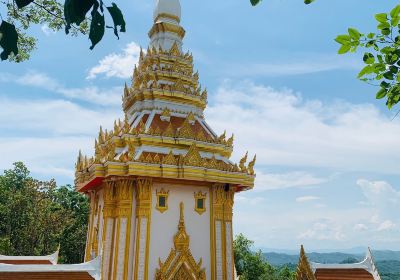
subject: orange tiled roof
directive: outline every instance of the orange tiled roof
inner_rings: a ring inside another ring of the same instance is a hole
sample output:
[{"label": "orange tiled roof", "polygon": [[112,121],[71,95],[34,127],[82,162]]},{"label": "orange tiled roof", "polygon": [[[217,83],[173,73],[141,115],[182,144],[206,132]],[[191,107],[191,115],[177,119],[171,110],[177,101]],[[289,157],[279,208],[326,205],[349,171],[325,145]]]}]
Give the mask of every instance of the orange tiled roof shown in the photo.
[{"label": "orange tiled roof", "polygon": [[374,279],[373,275],[364,269],[329,269],[323,268],[325,269],[317,269],[315,273],[315,276],[317,280],[374,280]]}]

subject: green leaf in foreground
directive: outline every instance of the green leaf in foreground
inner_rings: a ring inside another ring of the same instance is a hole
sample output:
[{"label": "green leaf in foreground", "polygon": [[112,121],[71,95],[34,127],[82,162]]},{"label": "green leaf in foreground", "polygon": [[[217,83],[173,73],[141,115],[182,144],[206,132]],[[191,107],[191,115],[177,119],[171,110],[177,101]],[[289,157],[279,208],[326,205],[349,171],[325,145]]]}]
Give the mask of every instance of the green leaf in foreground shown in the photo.
[{"label": "green leaf in foreground", "polygon": [[261,2],[261,0],[250,0],[251,4],[254,6],[255,6]]},{"label": "green leaf in foreground", "polygon": [[15,0],[15,2],[18,8],[20,9],[28,5],[34,1],[35,0]]},{"label": "green leaf in foreground", "polygon": [[104,15],[102,15],[97,11],[95,11],[92,15],[92,21],[90,27],[89,39],[91,40],[92,44],[90,48],[92,50],[98,42],[100,42],[104,35],[105,29],[105,24]]},{"label": "green leaf in foreground", "polygon": [[121,11],[115,3],[112,3],[112,6],[107,8],[113,20],[114,26],[114,33],[118,38],[119,39],[118,31],[117,27],[120,26],[120,32],[125,32],[126,30],[126,24],[123,15]]},{"label": "green leaf in foreground", "polygon": [[316,0],[304,0],[305,5],[306,4],[310,4]]},{"label": "green leaf in foreground", "polygon": [[3,48],[3,52],[0,55],[1,60],[7,60],[9,56],[12,52],[15,56],[16,55],[18,54],[18,45],[17,47],[18,39],[18,35],[14,25],[9,23],[3,20],[0,26],[0,32],[2,35],[0,39],[0,47]]},{"label": "green leaf in foreground", "polygon": [[66,24],[65,30],[66,34],[68,34],[72,24],[80,25],[85,19],[86,15],[91,8],[95,5],[95,0],[65,0],[64,9],[64,13]]}]

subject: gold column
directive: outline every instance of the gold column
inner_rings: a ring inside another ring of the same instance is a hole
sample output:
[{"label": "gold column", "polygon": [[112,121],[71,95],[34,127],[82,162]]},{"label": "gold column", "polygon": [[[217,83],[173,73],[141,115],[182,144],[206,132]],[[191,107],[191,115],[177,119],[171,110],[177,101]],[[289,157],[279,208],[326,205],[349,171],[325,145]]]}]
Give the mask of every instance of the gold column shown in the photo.
[{"label": "gold column", "polygon": [[214,266],[213,264],[214,272],[213,279],[218,280],[224,280],[225,276],[224,261],[225,263],[224,252],[225,250],[223,234],[224,206],[225,195],[224,192],[224,184],[216,184],[212,186],[213,190],[212,192],[213,200],[213,218],[212,222],[213,230],[213,239],[212,239],[214,247],[213,258],[214,256]]},{"label": "gold column", "polygon": [[212,267],[213,272],[212,279],[219,280],[234,280],[233,240],[232,227],[233,206],[234,192],[232,188],[223,184],[216,184],[212,186],[213,212],[213,219],[212,223],[213,233],[212,240],[213,254],[212,259],[214,260]]},{"label": "gold column", "polygon": [[127,179],[123,178],[116,181],[116,208],[115,212],[116,216],[116,238],[114,256],[114,264],[113,279],[127,279],[128,267],[129,248],[130,240],[131,218],[133,195],[134,179]]},{"label": "gold column", "polygon": [[234,195],[234,191],[230,186],[229,189],[225,191],[224,210],[224,225],[223,230],[224,234],[225,260],[225,264],[226,280],[234,280],[234,263],[233,240],[233,236],[232,221],[233,213]]},{"label": "gold column", "polygon": [[150,238],[151,207],[152,187],[152,180],[148,178],[138,178],[136,182],[136,234],[134,274],[134,280],[148,280],[148,270]]},{"label": "gold column", "polygon": [[113,254],[113,248],[115,232],[115,217],[116,195],[116,191],[115,187],[116,183],[115,180],[110,179],[105,181],[104,191],[103,192],[104,200],[103,217],[104,221],[103,225],[102,246],[102,279],[106,280],[111,279],[111,275]]},{"label": "gold column", "polygon": [[94,201],[93,197],[95,197],[92,191],[89,194],[90,203],[90,207],[89,220],[87,236],[85,252],[85,262],[90,261],[91,257],[91,250],[92,238],[94,219],[95,212],[94,205]]}]

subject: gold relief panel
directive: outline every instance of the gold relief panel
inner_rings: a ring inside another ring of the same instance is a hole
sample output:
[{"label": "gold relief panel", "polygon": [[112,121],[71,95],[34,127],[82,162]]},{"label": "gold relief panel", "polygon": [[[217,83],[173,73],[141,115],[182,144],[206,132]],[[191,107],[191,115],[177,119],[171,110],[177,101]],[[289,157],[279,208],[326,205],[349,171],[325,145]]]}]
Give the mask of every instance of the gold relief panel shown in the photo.
[{"label": "gold relief panel", "polygon": [[156,209],[162,213],[168,210],[168,201],[169,191],[170,190],[166,191],[162,188],[161,190],[156,190],[157,201],[156,204]]},{"label": "gold relief panel", "polygon": [[137,201],[136,214],[138,216],[143,216],[147,217],[150,215],[151,209],[151,194],[152,180],[149,178],[138,178],[136,182],[136,203]]},{"label": "gold relief panel", "polygon": [[195,202],[195,206],[194,209],[197,213],[201,215],[202,214],[205,212],[206,212],[206,193],[203,193],[200,191],[196,193],[194,193]]}]

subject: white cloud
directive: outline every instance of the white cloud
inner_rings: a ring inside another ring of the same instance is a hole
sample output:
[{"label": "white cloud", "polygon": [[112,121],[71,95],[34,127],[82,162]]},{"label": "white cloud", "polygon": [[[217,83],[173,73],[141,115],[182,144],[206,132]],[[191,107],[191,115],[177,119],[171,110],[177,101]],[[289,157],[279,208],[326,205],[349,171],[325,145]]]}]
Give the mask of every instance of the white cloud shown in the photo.
[{"label": "white cloud", "polygon": [[353,104],[340,101],[326,104],[318,100],[304,100],[300,94],[288,89],[277,90],[249,82],[234,83],[227,81],[214,94],[210,94],[212,99],[206,113],[207,120],[214,129],[221,133],[227,126],[226,119],[229,115],[229,126],[235,131],[235,152],[233,158],[238,161],[248,148],[251,154],[256,152],[257,156],[256,168],[260,171],[262,166],[273,165],[301,168],[309,167],[326,168],[333,168],[337,171],[358,171],[400,174],[400,170],[397,166],[400,159],[400,149],[397,132],[400,128],[399,119],[392,121],[371,104]]},{"label": "white cloud", "polygon": [[[359,60],[354,58],[352,59],[330,55],[319,55],[317,58],[315,54],[302,54],[307,57],[305,59],[291,62],[261,63],[263,62],[251,63],[243,63],[239,65],[235,64],[228,65],[224,68],[224,74],[233,77],[238,77],[248,76],[252,77],[257,76],[286,76],[307,74],[343,69],[360,69],[362,65]],[[295,55],[298,57],[301,55]]]},{"label": "white cloud", "polygon": [[365,179],[357,179],[357,184],[361,189],[363,194],[372,206],[390,208],[388,209],[393,210],[393,207],[400,207],[400,191],[398,191],[392,186],[388,183],[384,181],[369,181]]},{"label": "white cloud", "polygon": [[368,230],[368,226],[364,225],[366,224],[358,223],[360,224],[356,224],[354,227],[354,230],[359,231],[363,231]]},{"label": "white cloud", "polygon": [[303,197],[298,197],[296,198],[296,202],[301,203],[306,202],[315,201],[320,199],[320,197],[312,196],[301,196]]},{"label": "white cloud", "polygon": [[344,240],[346,236],[342,231],[341,227],[340,227],[329,225],[325,223],[321,223],[317,222],[312,227],[312,228],[305,231],[301,233],[296,237],[299,239],[304,240],[308,239],[315,240],[331,240],[340,241]]},{"label": "white cloud", "polygon": [[389,220],[385,220],[387,221],[382,222],[379,226],[377,230],[379,231],[383,231],[392,230],[396,228],[396,224],[393,222]]},{"label": "white cloud", "polygon": [[140,52],[140,48],[135,42],[131,42],[124,47],[122,54],[118,54],[114,53],[108,55],[99,61],[99,64],[90,69],[88,74],[87,79],[95,79],[98,75],[103,74],[108,78],[112,77],[123,78],[127,78],[131,77],[133,72],[134,66],[138,61]]},{"label": "white cloud", "polygon": [[19,77],[15,77],[11,75],[5,75],[0,81],[1,82],[14,82],[21,85],[40,88],[59,94],[69,99],[79,100],[95,104],[106,106],[118,106],[122,104],[121,98],[123,91],[123,87],[114,87],[105,89],[101,89],[95,86],[88,86],[80,88],[74,88],[66,87],[55,79],[44,73],[32,71],[30,71]]},{"label": "white cloud", "polygon": [[[0,131],[13,131],[14,135],[22,134],[27,135],[35,134],[44,137],[51,135],[59,135],[72,136],[77,135],[82,136],[89,135],[93,137],[97,136],[98,130],[100,125],[111,128],[114,120],[123,114],[120,110],[105,109],[96,111],[82,107],[69,101],[61,100],[39,100],[35,101],[27,100],[12,100],[5,98],[0,98],[2,106],[2,110],[0,110]],[[6,136],[10,137],[11,132]]]},{"label": "white cloud", "polygon": [[49,36],[57,33],[55,32],[57,31],[52,30],[48,25],[49,24],[43,24],[41,27],[42,32],[47,36]]},{"label": "white cloud", "polygon": [[261,171],[257,170],[256,187],[255,191],[261,191],[279,189],[283,189],[297,187],[302,187],[318,185],[327,181],[327,179],[317,177],[309,173],[300,171],[284,173],[265,173],[265,174]]},{"label": "white cloud", "polygon": [[35,175],[42,179],[58,178],[64,183],[73,183],[74,166],[77,154],[80,149],[88,155],[92,155],[94,151],[94,140],[97,136],[100,124],[107,128],[112,128],[113,120],[121,115],[120,110],[102,110],[94,111],[65,100],[40,100],[36,101],[26,100],[11,100],[3,98],[0,101],[2,105],[0,112],[0,130],[2,134],[0,141],[0,169],[9,169],[14,161],[23,161]]}]

